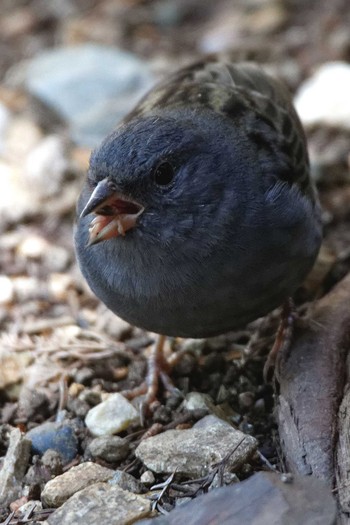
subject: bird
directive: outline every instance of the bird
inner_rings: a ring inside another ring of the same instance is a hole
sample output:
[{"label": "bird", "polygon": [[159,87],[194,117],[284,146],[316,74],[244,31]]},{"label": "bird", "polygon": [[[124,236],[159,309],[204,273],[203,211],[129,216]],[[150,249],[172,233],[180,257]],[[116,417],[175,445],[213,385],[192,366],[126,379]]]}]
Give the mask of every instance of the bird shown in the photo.
[{"label": "bird", "polygon": [[152,88],[92,153],[86,179],[77,204],[77,222],[74,235],[77,259],[82,273],[94,294],[114,313],[133,325],[160,335],[154,351],[146,388],[148,402],[155,398],[160,380],[168,384],[162,351],[165,336],[189,338],[205,338],[238,329],[272,311],[293,295],[313,266],[322,240],[321,212],[316,190],[311,177],[305,134],[287,89],[282,82],[253,62],[234,63],[213,57],[201,60],[175,71]]}]

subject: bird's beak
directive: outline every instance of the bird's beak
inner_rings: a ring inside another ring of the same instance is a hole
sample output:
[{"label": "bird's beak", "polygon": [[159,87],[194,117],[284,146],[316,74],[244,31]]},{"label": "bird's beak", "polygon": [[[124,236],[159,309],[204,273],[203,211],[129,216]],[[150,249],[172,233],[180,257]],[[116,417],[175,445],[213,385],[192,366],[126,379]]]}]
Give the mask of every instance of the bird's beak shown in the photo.
[{"label": "bird's beak", "polygon": [[99,182],[86,205],[80,215],[80,219],[93,212],[97,216],[91,221],[89,229],[89,237],[88,246],[95,244],[101,241],[110,239],[121,235],[124,236],[127,231],[135,226],[137,219],[144,210],[143,206],[118,191],[113,183],[107,178]]}]

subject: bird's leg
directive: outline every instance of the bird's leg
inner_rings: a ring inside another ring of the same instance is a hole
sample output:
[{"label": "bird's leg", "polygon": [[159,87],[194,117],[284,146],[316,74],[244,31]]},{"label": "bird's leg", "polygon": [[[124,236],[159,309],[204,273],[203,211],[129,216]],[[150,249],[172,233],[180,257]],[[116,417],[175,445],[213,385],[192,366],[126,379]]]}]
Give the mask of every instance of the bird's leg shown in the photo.
[{"label": "bird's leg", "polygon": [[148,412],[151,405],[157,398],[159,390],[159,383],[161,382],[166,391],[179,393],[178,388],[177,390],[169,376],[169,372],[175,362],[169,363],[164,356],[164,346],[166,337],[162,335],[159,335],[156,342],[151,349],[150,354],[147,358],[147,366],[148,370],[145,382],[140,387],[127,391],[122,392],[129,400],[141,395],[145,394],[141,409],[141,419],[144,421],[147,412]]},{"label": "bird's leg", "polygon": [[289,349],[293,332],[293,328],[296,315],[293,299],[289,297],[284,303],[281,314],[281,319],[273,346],[269,353],[263,369],[263,374],[265,382],[271,381],[272,378],[275,372],[278,372],[278,363],[282,357],[282,353],[286,352]]}]

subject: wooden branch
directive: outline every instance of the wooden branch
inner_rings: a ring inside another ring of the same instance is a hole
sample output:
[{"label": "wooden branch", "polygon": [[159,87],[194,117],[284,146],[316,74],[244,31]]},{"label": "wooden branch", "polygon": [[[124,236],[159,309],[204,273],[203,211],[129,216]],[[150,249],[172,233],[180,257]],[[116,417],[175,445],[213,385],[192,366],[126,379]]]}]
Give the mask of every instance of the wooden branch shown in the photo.
[{"label": "wooden branch", "polygon": [[[316,477],[325,480],[329,486],[334,487],[337,470],[337,486],[347,486],[346,510],[350,510],[350,485],[349,480],[350,470],[349,427],[350,415],[349,394],[342,399],[347,378],[346,357],[350,347],[350,273],[328,294],[316,303],[306,327],[297,322],[290,349],[287,354],[281,356],[278,381],[279,394],[277,398],[276,413],[280,436],[281,446],[287,469],[292,472]],[[340,422],[338,426],[338,411],[341,403]]]}]

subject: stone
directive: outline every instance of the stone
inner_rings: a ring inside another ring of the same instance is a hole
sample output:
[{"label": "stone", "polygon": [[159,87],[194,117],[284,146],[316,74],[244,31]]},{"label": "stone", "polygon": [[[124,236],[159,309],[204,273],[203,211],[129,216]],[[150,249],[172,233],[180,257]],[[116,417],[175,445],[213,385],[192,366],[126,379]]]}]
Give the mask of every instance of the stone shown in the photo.
[{"label": "stone", "polygon": [[24,72],[24,83],[29,93],[37,98],[53,110],[67,122],[72,139],[81,146],[94,147],[110,132],[114,129],[123,116],[130,111],[136,102],[153,84],[154,80],[149,68],[143,61],[134,55],[120,50],[116,48],[89,43],[75,46],[52,49],[41,53],[36,57],[29,61]]},{"label": "stone", "polygon": [[48,417],[49,413],[49,400],[45,392],[37,388],[33,388],[31,389],[25,386],[23,386],[21,390],[18,402],[17,415],[20,419],[27,421],[32,420],[36,421],[36,417]]},{"label": "stone", "polygon": [[0,472],[0,506],[6,507],[13,501],[21,497],[22,493],[22,481],[28,466],[30,455],[30,442],[25,435],[24,437],[19,429],[10,427],[9,436],[9,444]]},{"label": "stone", "polygon": [[42,502],[48,507],[59,507],[72,496],[79,491],[94,484],[107,481],[113,478],[114,471],[91,462],[86,462],[70,469],[61,475],[54,478],[47,483],[42,493]]},{"label": "stone", "polygon": [[130,448],[128,441],[118,436],[112,436],[108,435],[95,438],[89,443],[88,447],[88,451],[93,458],[98,458],[103,460],[109,463],[114,463],[120,461],[124,459],[128,456]]},{"label": "stone", "polygon": [[141,519],[151,515],[151,505],[150,501],[141,496],[133,494],[120,488],[119,486],[102,483],[97,483],[80,491],[73,496],[59,509],[54,512],[47,520],[49,525],[93,525],[99,524],[100,525],[130,525]]},{"label": "stone", "polygon": [[112,479],[108,482],[111,484],[115,484],[124,490],[127,490],[134,493],[140,494],[145,491],[143,485],[133,476],[121,470],[116,470]]},{"label": "stone", "polygon": [[5,345],[0,350],[0,360],[1,364],[0,371],[0,390],[6,390],[9,386],[22,382],[28,368],[33,363],[33,354],[31,351],[17,352],[7,349]]},{"label": "stone", "polygon": [[305,126],[313,126],[317,124],[324,124],[341,128],[350,129],[350,101],[349,97],[350,87],[350,65],[344,62],[328,62],[318,68],[314,74],[301,85],[297,93],[294,101],[296,109],[302,121]]},{"label": "stone", "polygon": [[4,275],[0,275],[0,304],[2,305],[11,303],[14,299],[14,286],[12,281],[8,276]]},{"label": "stone", "polygon": [[140,477],[140,481],[147,486],[152,486],[155,482],[155,477],[152,471],[148,470],[146,470]]},{"label": "stone", "polygon": [[32,450],[33,454],[43,455],[47,450],[51,449],[57,451],[60,455],[64,464],[67,464],[75,458],[78,452],[78,440],[72,427],[68,422],[46,422],[30,430],[27,434],[27,438],[31,440],[32,444]]},{"label": "stone", "polygon": [[198,422],[191,429],[181,430],[169,430],[161,434],[147,438],[140,443],[135,451],[135,455],[142,461],[147,468],[157,473],[165,473],[169,474],[175,471],[179,474],[195,478],[207,475],[216,464],[226,458],[226,470],[235,470],[253,455],[257,447],[257,440],[235,429],[229,424],[213,415],[208,415]]},{"label": "stone", "polygon": [[64,176],[69,168],[69,164],[67,158],[66,145],[64,139],[56,135],[49,135],[41,140],[31,151],[28,155],[26,160],[25,167],[26,175],[28,182],[35,190],[39,192],[42,198],[49,197],[61,192]]},{"label": "stone", "polygon": [[5,150],[5,139],[7,130],[11,119],[11,115],[10,112],[5,105],[0,102],[0,154],[3,154]]},{"label": "stone", "polygon": [[202,409],[206,409],[210,412],[215,412],[215,407],[212,399],[209,395],[198,392],[189,392],[186,396],[182,406],[186,410],[192,411]]},{"label": "stone", "polygon": [[92,435],[96,437],[100,436],[116,434],[126,429],[132,424],[140,421],[140,414],[127,399],[118,393],[116,393],[109,396],[106,400],[92,408],[88,413],[85,419],[85,423]]}]

